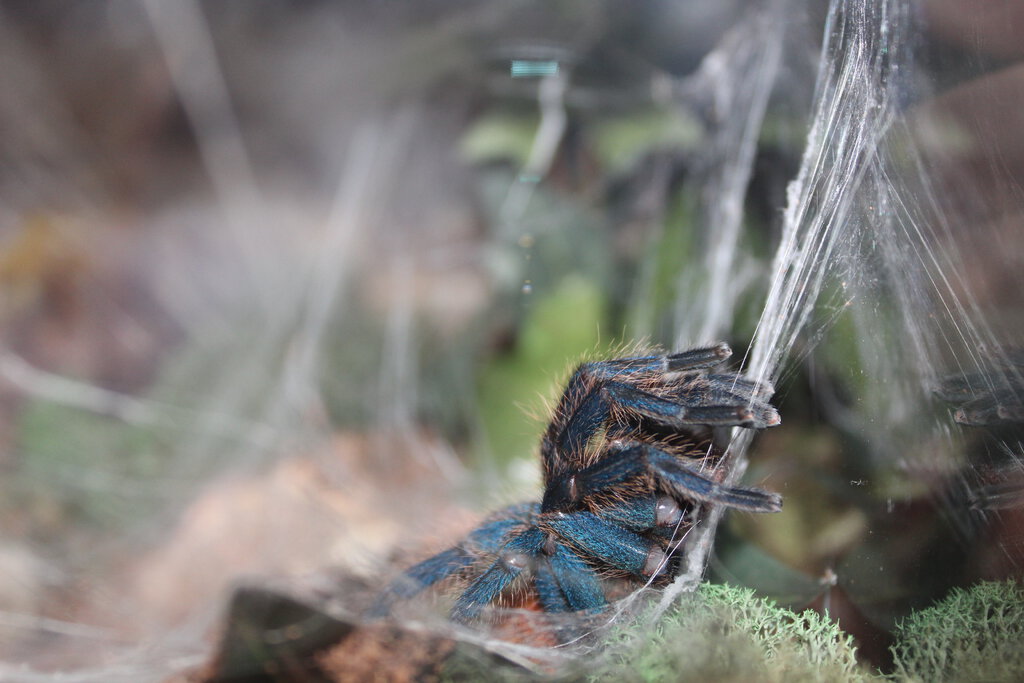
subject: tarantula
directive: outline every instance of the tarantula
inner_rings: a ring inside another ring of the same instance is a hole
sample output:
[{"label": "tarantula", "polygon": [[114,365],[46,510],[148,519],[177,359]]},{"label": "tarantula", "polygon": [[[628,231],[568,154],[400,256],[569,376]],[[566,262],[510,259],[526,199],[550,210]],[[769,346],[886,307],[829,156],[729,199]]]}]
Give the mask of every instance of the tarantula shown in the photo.
[{"label": "tarantula", "polygon": [[494,514],[460,543],[406,570],[380,597],[371,612],[378,617],[388,613],[396,601],[407,599],[442,580],[458,576],[468,582],[451,609],[453,621],[471,622],[491,603],[507,604],[509,596],[527,591],[546,612],[599,611],[607,605],[610,579],[619,578],[632,582],[665,580],[674,573],[671,542],[681,528],[693,525],[700,504],[716,504],[752,512],[773,512],[781,509],[781,496],[765,491],[720,484],[722,450],[713,443],[713,427],[765,428],[780,423],[778,412],[766,402],[774,390],[735,373],[710,371],[733,353],[726,343],[676,353],[583,363],[570,378],[540,444],[544,486],[542,502],[513,505]]}]

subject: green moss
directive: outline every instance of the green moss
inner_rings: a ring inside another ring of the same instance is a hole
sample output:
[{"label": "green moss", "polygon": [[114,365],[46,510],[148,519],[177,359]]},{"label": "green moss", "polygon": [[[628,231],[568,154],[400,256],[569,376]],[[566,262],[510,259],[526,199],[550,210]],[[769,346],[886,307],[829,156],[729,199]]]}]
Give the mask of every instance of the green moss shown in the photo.
[{"label": "green moss", "polygon": [[641,636],[627,629],[612,638],[613,657],[610,665],[591,680],[662,681],[754,680],[765,681],[846,681],[867,680],[872,677],[857,664],[852,638],[842,633],[837,624],[811,611],[796,613],[757,596],[749,589],[706,583],[695,594],[682,598],[677,606],[651,628],[641,627]]},{"label": "green moss", "polygon": [[892,648],[896,665],[894,678],[898,680],[927,681],[1024,681],[1024,589],[1012,582],[984,582],[967,589],[955,589],[938,605],[913,613],[897,630],[898,641]]},{"label": "green moss", "polygon": [[596,681],[612,680],[645,681],[669,680],[686,681],[729,680],[785,681],[866,681],[887,679],[897,681],[1024,681],[1024,589],[1012,582],[984,582],[968,589],[954,589],[946,599],[930,608],[915,612],[897,629],[897,643],[891,648],[896,662],[893,674],[887,677],[871,673],[858,665],[852,638],[841,631],[839,625],[811,611],[797,613],[758,597],[748,589],[712,584],[702,585],[695,594],[685,597],[653,627],[624,627],[610,639],[612,657],[609,666],[591,678]]}]

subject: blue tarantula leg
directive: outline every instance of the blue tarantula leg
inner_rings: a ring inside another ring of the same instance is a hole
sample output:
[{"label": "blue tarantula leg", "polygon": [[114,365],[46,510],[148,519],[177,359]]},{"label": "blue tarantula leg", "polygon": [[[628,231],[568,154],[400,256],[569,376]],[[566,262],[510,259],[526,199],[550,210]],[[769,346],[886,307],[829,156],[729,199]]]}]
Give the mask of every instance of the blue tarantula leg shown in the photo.
[{"label": "blue tarantula leg", "polygon": [[771,397],[776,392],[773,384],[766,380],[757,381],[737,374],[709,374],[704,376],[705,380],[713,387],[733,393],[763,401]]},{"label": "blue tarantula leg", "polygon": [[753,428],[763,428],[776,425],[781,422],[778,412],[770,405],[762,403],[755,403],[750,406],[688,406],[652,394],[622,383],[610,382],[603,389],[613,401],[630,410],[639,414],[669,425],[678,425],[741,426]]},{"label": "blue tarantula leg", "polygon": [[406,570],[385,589],[368,611],[368,616],[376,618],[387,616],[396,602],[412,598],[433,584],[456,574],[472,564],[474,556],[463,548],[456,546],[440,553]]},{"label": "blue tarantula leg", "polygon": [[501,547],[507,535],[526,520],[527,516],[537,510],[536,504],[511,506],[500,512],[498,518],[484,524],[469,534],[463,542],[407,569],[385,589],[370,608],[368,615],[372,617],[385,617],[396,602],[412,598],[432,585],[457,574],[471,565],[480,553],[495,552]]},{"label": "blue tarantula leg", "polygon": [[[553,480],[546,489],[541,509],[546,512],[566,509],[588,495],[610,489],[647,472],[662,482],[664,486],[681,499],[715,503],[753,512],[775,512],[781,510],[782,498],[776,494],[755,489],[737,488],[721,484],[684,465],[673,456],[646,444],[635,444],[621,450],[611,452],[602,460],[576,473]],[[665,525],[677,521],[670,519],[673,513],[666,509],[661,512]],[[626,508],[624,512],[636,516],[644,513],[643,508]]]},{"label": "blue tarantula leg", "polygon": [[712,346],[693,349],[677,354],[640,357],[590,362],[583,365],[579,374],[606,380],[630,375],[673,372],[696,371],[712,367],[721,363],[731,356],[732,352],[728,345],[723,342]]},{"label": "blue tarantula leg", "polygon": [[632,531],[645,532],[658,527],[668,527],[675,526],[682,518],[683,512],[678,503],[669,496],[648,495],[628,499],[616,504],[601,509],[598,513],[601,517]]},{"label": "blue tarantula leg", "polygon": [[632,375],[642,374],[665,373],[667,366],[666,357],[661,355],[643,357],[627,358],[612,360],[594,361],[583,364],[573,379],[595,378],[601,380],[606,380],[625,377]]},{"label": "blue tarantula leg", "polygon": [[666,555],[657,542],[636,534],[587,511],[578,511],[569,513],[553,513],[543,518],[543,523],[573,547],[578,549],[587,556],[635,575],[650,576],[658,572],[663,565]]},{"label": "blue tarantula leg", "polygon": [[477,617],[483,608],[494,601],[524,572],[533,569],[545,541],[545,536],[537,527],[531,527],[515,536],[498,551],[498,557],[485,572],[475,579],[459,597],[451,612],[452,621],[467,622]]},{"label": "blue tarantula leg", "polygon": [[553,613],[587,610],[598,610],[608,604],[596,572],[569,549],[557,542],[550,543],[551,555],[539,562],[535,570],[534,583],[540,601],[546,612]]},{"label": "blue tarantula leg", "polygon": [[550,481],[545,489],[541,507],[542,512],[564,511],[570,509],[586,496],[601,491],[608,490],[615,486],[644,474],[646,470],[643,454],[638,445],[630,448],[611,452],[601,460],[577,472],[557,476]]},{"label": "blue tarantula leg", "polygon": [[777,494],[761,490],[732,487],[721,484],[687,467],[674,457],[655,448],[645,445],[638,447],[645,451],[645,458],[650,472],[681,498],[726,505],[733,508],[755,512],[779,512],[782,507],[782,498]]},{"label": "blue tarantula leg", "polygon": [[606,597],[596,574],[590,566],[568,548],[555,541],[553,552],[548,559],[549,565],[559,588],[567,601],[571,611],[590,610],[600,609],[607,604]]},{"label": "blue tarantula leg", "polygon": [[711,346],[691,349],[680,353],[670,355],[666,357],[666,371],[671,372],[691,371],[709,368],[719,364],[731,357],[732,351],[728,344],[720,342]]},{"label": "blue tarantula leg", "polygon": [[534,571],[534,584],[541,604],[545,612],[554,613],[561,613],[574,611],[561,587],[558,582],[548,561],[540,561]]},{"label": "blue tarantula leg", "polygon": [[734,407],[755,405],[759,408],[769,407],[766,401],[774,391],[772,387],[763,385],[736,375],[699,375],[673,388],[667,393],[659,396],[690,407],[703,406],[723,406]]}]

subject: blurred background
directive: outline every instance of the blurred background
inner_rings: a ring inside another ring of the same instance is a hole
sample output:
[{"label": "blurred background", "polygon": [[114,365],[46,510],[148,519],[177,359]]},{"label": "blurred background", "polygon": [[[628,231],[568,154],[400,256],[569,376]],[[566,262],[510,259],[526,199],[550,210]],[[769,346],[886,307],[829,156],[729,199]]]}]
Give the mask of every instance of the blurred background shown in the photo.
[{"label": "blurred background", "polygon": [[1024,9],[1015,3],[730,1],[400,2],[98,0],[90,3],[0,1],[0,648],[1,672],[159,678],[202,663],[233,585],[323,575],[354,607],[398,569],[442,549],[498,505],[540,497],[537,437],[573,363],[640,344],[675,349],[725,338],[756,375],[775,380],[783,424],[749,444],[746,482],[784,494],[782,514],[727,518],[710,561],[711,577],[752,587],[793,607],[825,610],[857,637],[865,660],[884,667],[892,626],[911,610],[983,578],[1020,577],[1024,540],[1021,377],[1024,196]]}]

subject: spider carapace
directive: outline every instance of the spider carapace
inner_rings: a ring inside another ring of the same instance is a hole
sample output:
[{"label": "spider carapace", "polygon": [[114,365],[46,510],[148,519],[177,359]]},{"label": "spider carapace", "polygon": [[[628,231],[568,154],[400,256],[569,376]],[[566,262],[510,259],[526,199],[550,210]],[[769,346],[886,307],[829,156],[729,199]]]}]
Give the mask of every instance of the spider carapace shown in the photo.
[{"label": "spider carapace", "polygon": [[540,443],[545,488],[541,502],[514,505],[497,512],[456,545],[406,570],[378,599],[371,613],[383,616],[396,604],[443,580],[460,578],[463,588],[451,610],[453,621],[472,621],[490,604],[508,604],[508,596],[529,594],[546,612],[600,611],[607,605],[615,586],[662,582],[674,575],[679,558],[672,551],[706,505],[720,505],[756,513],[781,510],[781,497],[771,492],[723,485],[722,450],[714,438],[716,428],[737,426],[758,429],[780,424],[778,412],[766,402],[774,390],[734,372],[713,370],[732,355],[727,343],[670,354],[583,363],[571,376]]}]

